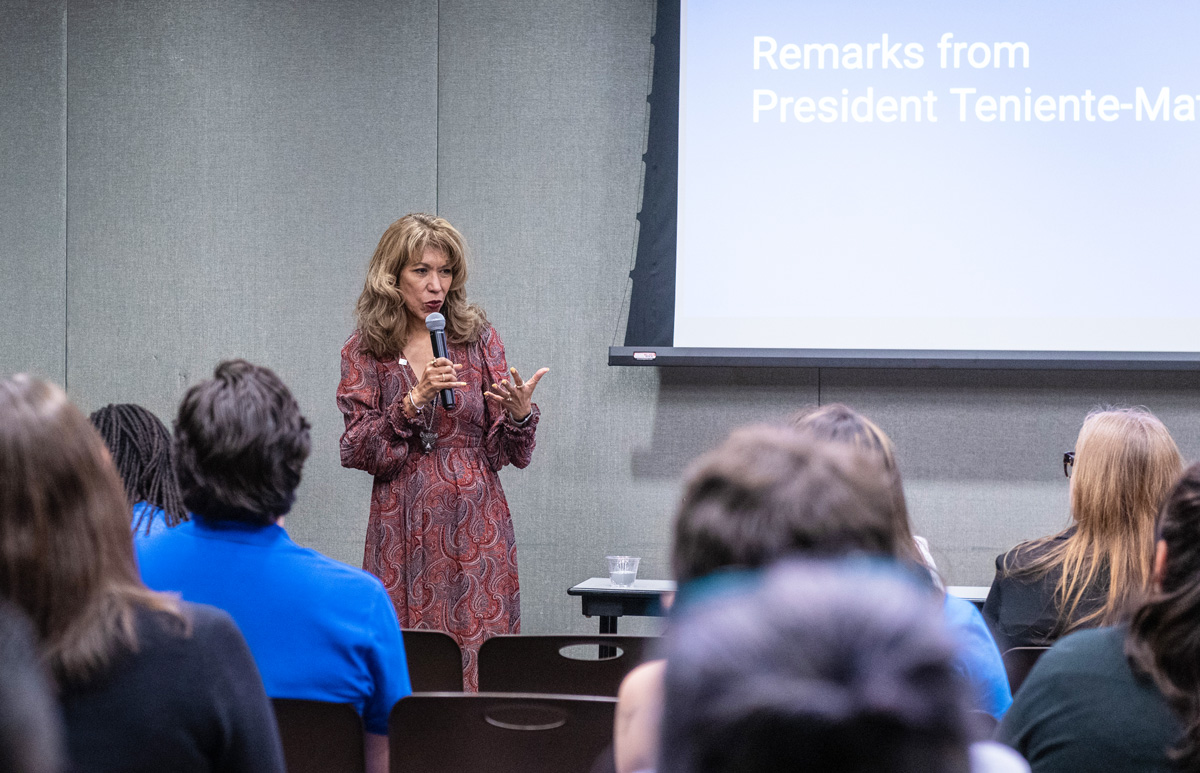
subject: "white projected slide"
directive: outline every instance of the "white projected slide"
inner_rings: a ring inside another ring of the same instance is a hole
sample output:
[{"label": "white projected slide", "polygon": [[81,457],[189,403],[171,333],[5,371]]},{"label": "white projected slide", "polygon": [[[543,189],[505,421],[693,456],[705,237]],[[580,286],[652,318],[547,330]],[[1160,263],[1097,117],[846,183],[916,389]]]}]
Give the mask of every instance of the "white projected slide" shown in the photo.
[{"label": "white projected slide", "polygon": [[1042,0],[885,1],[682,0],[678,242],[675,347],[1127,352],[1200,352],[1200,262],[1197,258],[1200,166],[1200,44],[1200,2],[1046,2]]}]

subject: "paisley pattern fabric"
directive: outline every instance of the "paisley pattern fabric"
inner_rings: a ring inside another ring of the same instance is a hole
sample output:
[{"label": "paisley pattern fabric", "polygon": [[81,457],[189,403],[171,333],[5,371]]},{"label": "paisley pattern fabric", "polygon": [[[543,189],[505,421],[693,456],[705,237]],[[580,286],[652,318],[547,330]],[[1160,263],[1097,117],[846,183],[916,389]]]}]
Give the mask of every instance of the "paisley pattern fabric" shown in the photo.
[{"label": "paisley pattern fabric", "polygon": [[[340,444],[341,464],[372,473],[374,482],[362,567],[382,580],[393,602],[402,628],[437,629],[452,634],[464,651],[464,681],[468,690],[477,691],[477,652],[483,641],[491,635],[519,633],[520,619],[516,552],[510,512],[496,471],[508,463],[523,469],[531,460],[539,411],[536,405],[526,423],[518,425],[482,394],[486,388],[509,376],[503,345],[493,328],[487,327],[476,343],[450,346],[449,359],[464,366],[458,378],[469,386],[455,391],[456,407],[409,419],[401,408],[404,395],[418,382],[412,369],[398,360],[383,362],[360,350],[358,333],[353,334],[342,349],[337,402],[346,423]],[[430,423],[439,436],[433,451],[425,452],[419,438]]]}]

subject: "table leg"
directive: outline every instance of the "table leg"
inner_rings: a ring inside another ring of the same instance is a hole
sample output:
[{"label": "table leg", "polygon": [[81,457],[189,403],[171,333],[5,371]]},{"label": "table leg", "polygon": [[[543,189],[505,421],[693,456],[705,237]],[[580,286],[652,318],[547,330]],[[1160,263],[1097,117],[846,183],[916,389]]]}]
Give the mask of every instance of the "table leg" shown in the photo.
[{"label": "table leg", "polygon": [[[602,634],[616,634],[618,617],[613,616],[599,616],[599,632]],[[598,656],[600,660],[613,658],[617,656],[616,648],[610,645],[600,645]]]}]

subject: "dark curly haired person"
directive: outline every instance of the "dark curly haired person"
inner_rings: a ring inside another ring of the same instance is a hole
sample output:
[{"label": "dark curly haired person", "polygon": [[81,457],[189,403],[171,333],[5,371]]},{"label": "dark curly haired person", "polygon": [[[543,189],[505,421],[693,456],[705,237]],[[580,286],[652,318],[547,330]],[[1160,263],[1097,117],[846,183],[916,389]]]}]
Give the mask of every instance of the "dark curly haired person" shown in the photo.
[{"label": "dark curly haired person", "polygon": [[387,770],[387,720],[394,703],[411,692],[402,638],[394,608],[379,579],[292,542],[282,523],[292,505],[310,447],[309,426],[287,386],[270,370],[238,359],[218,364],[212,379],[193,386],[182,400],[174,428],[177,473],[184,501],[194,519],[138,544],[138,557],[145,583],[153,589],[179,592],[185,600],[211,604],[229,612],[243,632],[258,665],[268,696],[354,704],[364,719],[368,773]]}]

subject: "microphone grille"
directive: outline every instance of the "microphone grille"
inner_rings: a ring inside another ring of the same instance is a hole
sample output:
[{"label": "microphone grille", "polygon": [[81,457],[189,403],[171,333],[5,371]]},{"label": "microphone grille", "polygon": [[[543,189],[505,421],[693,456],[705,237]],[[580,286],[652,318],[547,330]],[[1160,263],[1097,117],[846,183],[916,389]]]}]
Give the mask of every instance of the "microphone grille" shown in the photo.
[{"label": "microphone grille", "polygon": [[436,311],[428,315],[424,321],[428,331],[441,331],[445,329],[446,320],[444,316]]}]

